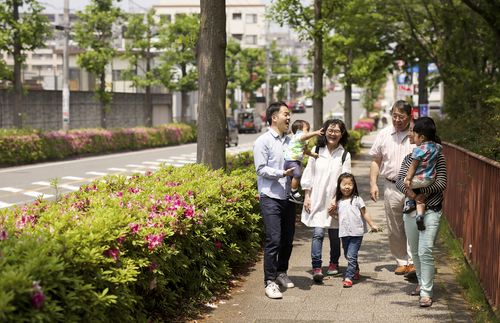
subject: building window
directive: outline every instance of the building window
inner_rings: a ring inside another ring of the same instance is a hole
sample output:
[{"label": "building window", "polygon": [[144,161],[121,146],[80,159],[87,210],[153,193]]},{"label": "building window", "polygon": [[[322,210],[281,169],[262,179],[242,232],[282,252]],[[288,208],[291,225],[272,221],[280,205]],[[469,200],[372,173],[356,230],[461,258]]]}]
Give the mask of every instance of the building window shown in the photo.
[{"label": "building window", "polygon": [[254,45],[258,44],[257,43],[257,35],[245,35],[245,44]]},{"label": "building window", "polygon": [[231,35],[235,40],[242,41],[243,37],[243,35],[241,34],[233,34]]},{"label": "building window", "polygon": [[257,14],[246,14],[245,19],[246,19],[246,23],[249,24],[253,24],[257,23]]},{"label": "building window", "polygon": [[241,20],[242,18],[242,14],[240,13],[233,13],[232,15],[232,19],[235,20]]},{"label": "building window", "polygon": [[112,80],[115,81],[122,81],[124,80],[123,75],[123,70],[113,70],[112,73]]}]

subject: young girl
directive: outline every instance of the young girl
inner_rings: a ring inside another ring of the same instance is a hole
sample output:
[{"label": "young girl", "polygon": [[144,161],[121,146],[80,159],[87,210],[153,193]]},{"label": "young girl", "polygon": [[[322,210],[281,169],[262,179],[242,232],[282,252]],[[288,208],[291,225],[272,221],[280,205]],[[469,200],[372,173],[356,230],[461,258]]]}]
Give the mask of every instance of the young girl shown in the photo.
[{"label": "young girl", "polygon": [[345,289],[353,286],[353,280],[359,280],[360,276],[358,262],[358,252],[360,248],[364,233],[367,232],[366,224],[367,222],[373,231],[377,231],[380,229],[373,222],[371,218],[366,212],[364,201],[359,195],[356,182],[354,176],[349,173],[344,173],[339,176],[335,198],[338,207],[339,225],[339,237],[341,238],[345,257],[348,261],[348,265],[344,275],[343,286]]}]

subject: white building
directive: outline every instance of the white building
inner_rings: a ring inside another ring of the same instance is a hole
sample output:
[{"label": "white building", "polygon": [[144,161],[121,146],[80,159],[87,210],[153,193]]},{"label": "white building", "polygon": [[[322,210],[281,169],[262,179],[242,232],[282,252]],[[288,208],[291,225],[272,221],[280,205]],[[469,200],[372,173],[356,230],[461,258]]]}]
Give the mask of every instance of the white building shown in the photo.
[{"label": "white building", "polygon": [[[232,37],[241,42],[242,47],[264,47],[266,44],[266,39],[267,23],[265,18],[266,6],[262,0],[226,0],[226,32],[228,37]],[[199,0],[161,0],[160,4],[153,6],[157,14],[168,20],[173,21],[177,15],[184,14],[200,14],[200,4]]]}]

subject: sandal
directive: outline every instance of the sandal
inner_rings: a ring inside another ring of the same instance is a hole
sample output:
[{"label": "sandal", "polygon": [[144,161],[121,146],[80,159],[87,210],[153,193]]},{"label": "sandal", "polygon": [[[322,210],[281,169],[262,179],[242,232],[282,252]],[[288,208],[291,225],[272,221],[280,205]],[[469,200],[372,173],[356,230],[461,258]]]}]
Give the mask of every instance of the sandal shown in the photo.
[{"label": "sandal", "polygon": [[430,307],[432,304],[433,303],[431,298],[429,297],[421,297],[419,303],[421,308],[422,307]]},{"label": "sandal", "polygon": [[415,290],[411,291],[410,294],[412,296],[420,296],[420,286],[417,286]]}]

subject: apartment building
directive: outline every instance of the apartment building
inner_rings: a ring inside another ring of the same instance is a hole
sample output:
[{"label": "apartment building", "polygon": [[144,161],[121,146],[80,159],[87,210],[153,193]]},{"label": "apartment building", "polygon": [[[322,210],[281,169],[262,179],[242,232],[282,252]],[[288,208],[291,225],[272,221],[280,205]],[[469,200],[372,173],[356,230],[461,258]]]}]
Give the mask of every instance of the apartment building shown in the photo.
[{"label": "apartment building", "polygon": [[[266,9],[265,3],[261,0],[226,0],[226,32],[228,37],[231,37],[241,42],[242,47],[246,48],[253,47],[261,47],[265,46],[267,42],[266,38],[267,24],[265,17]],[[160,4],[152,6],[160,17],[170,21],[174,21],[176,16],[184,14],[200,14],[200,5],[199,0],[160,0]]]}]

